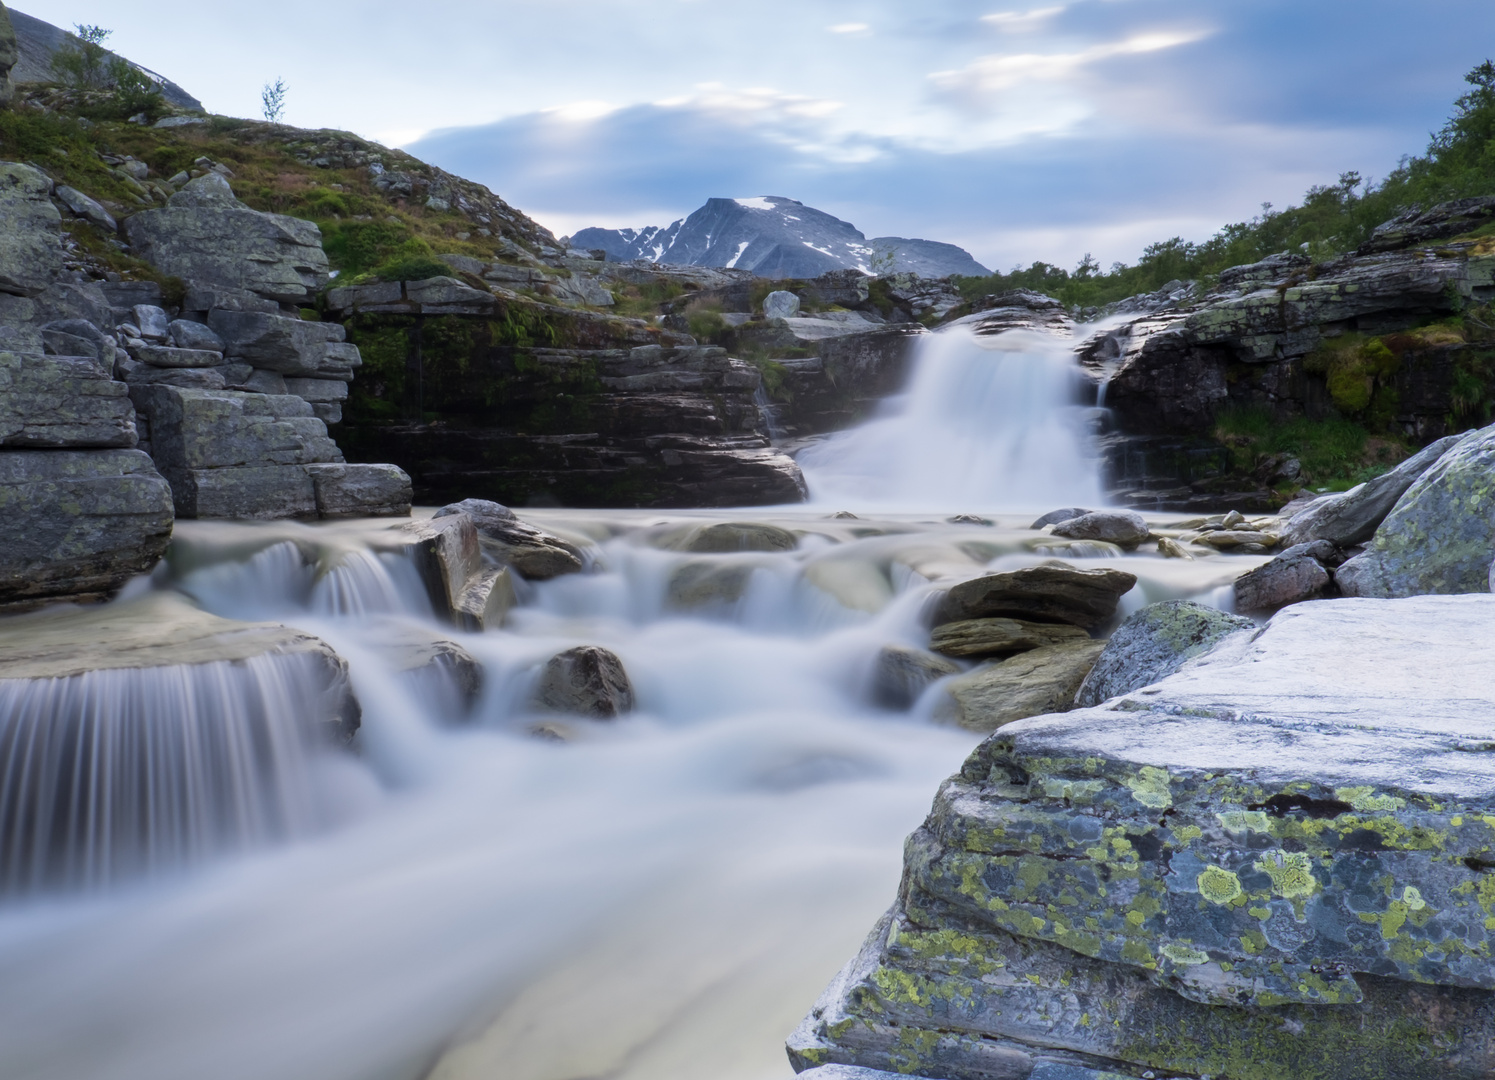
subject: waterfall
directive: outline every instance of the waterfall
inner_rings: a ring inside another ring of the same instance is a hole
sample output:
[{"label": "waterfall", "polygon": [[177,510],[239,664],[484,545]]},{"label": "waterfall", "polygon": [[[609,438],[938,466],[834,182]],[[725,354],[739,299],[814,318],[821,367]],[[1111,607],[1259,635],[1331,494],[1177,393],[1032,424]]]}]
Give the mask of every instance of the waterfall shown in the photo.
[{"label": "waterfall", "polygon": [[1097,505],[1101,500],[1099,465],[1080,403],[1082,378],[1076,365],[1072,339],[1019,329],[985,337],[958,327],[920,339],[911,383],[902,398],[888,403],[886,415],[812,446],[799,456],[814,502],[826,506],[956,512],[1048,509],[1060,505]]}]

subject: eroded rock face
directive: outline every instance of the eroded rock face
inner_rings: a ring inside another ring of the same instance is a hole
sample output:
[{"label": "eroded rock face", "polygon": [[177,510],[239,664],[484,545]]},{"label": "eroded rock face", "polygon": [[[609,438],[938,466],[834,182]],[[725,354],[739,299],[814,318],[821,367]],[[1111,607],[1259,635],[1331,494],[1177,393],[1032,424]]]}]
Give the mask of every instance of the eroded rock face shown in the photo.
[{"label": "eroded rock face", "polygon": [[559,654],[546,664],[536,695],[537,704],[553,711],[599,719],[612,719],[631,711],[634,706],[634,691],[622,662],[614,653],[596,646],[582,646]]},{"label": "eroded rock face", "polygon": [[1237,635],[1154,686],[1105,705],[1009,724],[987,740],[940,792],[930,817],[908,843],[903,887],[893,908],[790,1041],[797,1066],[837,1061],[961,1080],[1025,1074],[1044,1063],[1193,1077],[1226,1075],[1251,1080],[1318,1075],[1372,1080],[1486,1076],[1495,1028],[1495,970],[1487,960],[1495,903],[1484,877],[1495,842],[1495,777],[1476,758],[1495,722],[1495,646],[1485,632],[1495,614],[1495,596],[1426,597],[1392,601],[1336,600],[1288,608],[1259,635]]},{"label": "eroded rock face", "polygon": [[1136,585],[1135,575],[1111,569],[1081,570],[1058,563],[980,577],[953,586],[941,601],[935,619],[936,624],[962,620],[999,617],[1072,624],[1086,629],[1096,629],[1112,617],[1120,597]]},{"label": "eroded rock face", "polygon": [[109,377],[94,357],[41,355],[0,351],[0,447],[58,448],[69,447],[133,448],[137,441],[135,411],[126,385]]},{"label": "eroded rock face", "polygon": [[1255,629],[1253,621],[1190,601],[1170,601],[1148,606],[1130,615],[1112,634],[1098,660],[1076,696],[1076,706],[1089,707],[1155,683],[1176,672],[1189,661],[1208,652],[1231,634]]},{"label": "eroded rock face", "polygon": [[269,300],[303,303],[329,281],[329,265],[321,244],[321,232],[314,223],[291,217],[254,211],[238,201],[224,177],[211,172],[185,185],[163,209],[143,210],[126,219],[125,230],[136,255],[163,272],[206,285],[245,289]]}]

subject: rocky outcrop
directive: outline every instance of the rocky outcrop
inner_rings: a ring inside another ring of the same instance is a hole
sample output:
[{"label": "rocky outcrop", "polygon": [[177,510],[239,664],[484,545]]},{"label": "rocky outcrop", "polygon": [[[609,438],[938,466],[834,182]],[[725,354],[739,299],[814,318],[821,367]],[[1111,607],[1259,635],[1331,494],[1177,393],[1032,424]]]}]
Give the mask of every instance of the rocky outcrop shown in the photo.
[{"label": "rocky outcrop", "polygon": [[299,219],[251,210],[235,197],[227,180],[212,171],[190,182],[169,199],[167,208],[141,211],[126,219],[125,232],[137,255],[162,272],[205,285],[244,289],[271,301],[303,304],[329,281],[329,268],[317,225]]},{"label": "rocky outcrop", "polygon": [[0,164],[0,218],[7,222],[7,228],[0,233],[0,292],[26,297],[36,296],[53,283],[62,271],[61,215],[49,198],[53,185],[46,175],[27,165],[6,162]]},{"label": "rocky outcrop", "polygon": [[1322,1075],[1351,1080],[1474,1080],[1488,1074],[1495,1027],[1495,977],[1486,959],[1490,901],[1484,880],[1494,839],[1495,784],[1472,757],[1491,728],[1495,664],[1484,630],[1495,613],[1492,597],[1317,602],[1284,610],[1261,634],[1235,636],[1176,675],[1106,705],[1009,724],[986,741],[939,793],[930,817],[907,844],[904,880],[895,904],[789,1041],[796,1069],[836,1062],[955,1080],[1102,1073],[1253,1080]]},{"label": "rocky outcrop", "polygon": [[506,507],[486,500],[468,499],[439,509],[433,517],[437,519],[464,513],[473,521],[483,550],[499,562],[512,568],[524,579],[542,581],[583,570],[584,564],[581,552],[575,545],[523,522]]},{"label": "rocky outcrop", "polygon": [[1377,227],[1358,251],[1362,254],[1372,254],[1396,250],[1454,237],[1471,232],[1495,220],[1495,197],[1486,196],[1458,200],[1440,204],[1427,211],[1414,207]]}]

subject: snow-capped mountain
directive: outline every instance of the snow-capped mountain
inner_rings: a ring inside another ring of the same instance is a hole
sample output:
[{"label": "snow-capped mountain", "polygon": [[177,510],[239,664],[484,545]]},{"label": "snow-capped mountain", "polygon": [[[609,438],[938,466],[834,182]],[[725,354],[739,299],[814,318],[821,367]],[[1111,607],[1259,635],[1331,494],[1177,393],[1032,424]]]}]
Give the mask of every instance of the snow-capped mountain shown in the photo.
[{"label": "snow-capped mountain", "polygon": [[603,250],[612,261],[643,259],[656,263],[746,269],[760,276],[808,278],[836,269],[855,268],[871,273],[911,271],[926,277],[944,277],[952,274],[983,275],[991,273],[958,246],[930,241],[899,238],[867,238],[851,224],[791,199],[775,196],[747,198],[713,198],[688,217],[663,228],[627,229],[584,228],[569,239],[569,246],[585,250]]}]

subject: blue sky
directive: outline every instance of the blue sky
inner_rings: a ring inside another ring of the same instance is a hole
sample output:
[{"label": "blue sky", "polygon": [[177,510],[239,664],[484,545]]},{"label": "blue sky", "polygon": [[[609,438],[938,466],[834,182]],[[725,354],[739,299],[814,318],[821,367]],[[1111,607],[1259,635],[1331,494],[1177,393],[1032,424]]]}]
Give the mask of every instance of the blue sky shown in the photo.
[{"label": "blue sky", "polygon": [[962,244],[988,265],[1003,268],[1041,258],[1072,265],[1087,250],[1105,262],[1134,259],[1147,241],[1178,235],[1200,240],[1226,221],[1249,218],[1265,199],[1282,206],[1347,168],[1382,176],[1403,153],[1420,151],[1461,89],[1463,73],[1495,50],[1495,5],[1486,0],[987,0],[756,0],[453,0],[431,7],[385,1],[323,5],[259,0],[250,21],[240,5],[199,6],[190,20],[161,20],[156,0],[31,0],[20,9],[60,24],[92,22],[114,27],[118,50],[182,83],[215,111],[253,116],[262,83],[280,75],[291,85],[289,122],[349,129],[395,144],[487,185],[561,234],[585,225],[663,225],[714,196],[786,195],[852,221],[868,235],[918,236]]}]

